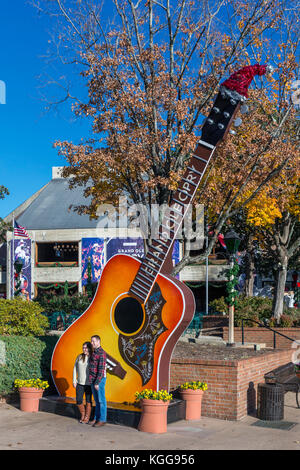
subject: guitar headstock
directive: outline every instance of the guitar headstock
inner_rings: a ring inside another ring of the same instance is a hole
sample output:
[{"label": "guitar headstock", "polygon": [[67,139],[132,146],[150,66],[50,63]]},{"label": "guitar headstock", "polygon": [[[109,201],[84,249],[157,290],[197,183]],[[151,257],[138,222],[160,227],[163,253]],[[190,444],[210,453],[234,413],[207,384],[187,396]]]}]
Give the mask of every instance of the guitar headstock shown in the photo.
[{"label": "guitar headstock", "polygon": [[241,105],[241,101],[236,98],[233,98],[225,94],[220,92],[217,97],[211,110],[203,126],[201,139],[206,142],[212,145],[216,146],[220,141],[226,137]]},{"label": "guitar headstock", "polygon": [[[272,73],[274,70],[272,66],[255,64],[256,65],[246,66],[233,73],[228,79],[223,82],[212,109],[203,126],[201,140],[215,146],[223,139],[225,138],[229,131],[233,120],[235,117],[241,105],[246,99],[248,96],[248,88],[255,75],[263,75],[266,73]],[[236,124],[238,125],[242,122]]]}]

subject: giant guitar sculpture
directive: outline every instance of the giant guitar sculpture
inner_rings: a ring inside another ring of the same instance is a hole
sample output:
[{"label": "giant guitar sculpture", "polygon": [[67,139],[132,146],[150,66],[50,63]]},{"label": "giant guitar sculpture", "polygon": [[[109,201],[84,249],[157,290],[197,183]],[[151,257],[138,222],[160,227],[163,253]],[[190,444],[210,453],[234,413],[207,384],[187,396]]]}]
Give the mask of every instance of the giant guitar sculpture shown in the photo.
[{"label": "giant guitar sculpture", "polygon": [[104,267],[94,299],[89,307],[64,333],[59,340],[53,353],[51,367],[53,380],[61,396],[75,397],[75,390],[72,385],[72,377],[73,365],[83,343],[96,334],[100,336],[103,349],[109,354],[109,358],[106,391],[108,402],[134,402],[134,393],[145,388],[169,390],[169,371],[172,352],[180,336],[192,320],[195,309],[194,296],[187,286],[171,276],[165,268],[174,240],[186,213],[194,197],[202,177],[218,143],[227,135],[231,124],[242,103],[247,98],[247,89],[255,74],[262,75],[268,71],[268,66],[255,64],[239,70],[223,83],[216,98],[212,109],[203,126],[201,139],[193,155],[190,159],[183,177],[172,199],[168,213],[164,216],[159,231],[159,237],[152,241],[152,245],[142,261],[126,255],[116,255],[110,259]]}]

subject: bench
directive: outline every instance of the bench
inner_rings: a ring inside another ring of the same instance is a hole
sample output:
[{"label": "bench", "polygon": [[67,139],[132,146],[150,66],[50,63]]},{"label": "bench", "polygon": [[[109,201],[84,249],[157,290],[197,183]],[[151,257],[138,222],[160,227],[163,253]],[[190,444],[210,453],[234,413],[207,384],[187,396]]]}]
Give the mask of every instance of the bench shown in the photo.
[{"label": "bench", "polygon": [[300,408],[299,404],[298,395],[300,388],[300,380],[297,376],[295,370],[295,365],[293,362],[289,362],[289,363],[279,367],[269,372],[264,375],[265,383],[268,384],[279,384],[283,386],[285,393],[289,391],[296,393],[296,397],[297,407]]}]

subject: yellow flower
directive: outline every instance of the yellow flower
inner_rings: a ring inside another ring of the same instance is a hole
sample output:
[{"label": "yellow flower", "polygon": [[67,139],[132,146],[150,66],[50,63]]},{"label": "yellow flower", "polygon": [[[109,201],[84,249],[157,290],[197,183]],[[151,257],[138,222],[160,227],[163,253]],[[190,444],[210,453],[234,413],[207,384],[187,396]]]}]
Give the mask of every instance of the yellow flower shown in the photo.
[{"label": "yellow flower", "polygon": [[168,401],[172,399],[172,394],[169,394],[168,391],[164,390],[155,391],[151,389],[145,389],[140,392],[135,392],[135,396],[137,400],[141,399],[145,399],[158,400]]},{"label": "yellow flower", "polygon": [[33,378],[31,379],[23,380],[17,379],[15,380],[14,385],[16,388],[27,387],[34,388],[45,389],[49,387],[49,385],[47,381],[42,381],[41,379],[37,379]]},{"label": "yellow flower", "polygon": [[183,390],[185,390],[189,389],[194,390],[203,390],[203,391],[207,390],[207,385],[205,382],[197,381],[192,381],[190,382],[186,382],[179,387]]}]

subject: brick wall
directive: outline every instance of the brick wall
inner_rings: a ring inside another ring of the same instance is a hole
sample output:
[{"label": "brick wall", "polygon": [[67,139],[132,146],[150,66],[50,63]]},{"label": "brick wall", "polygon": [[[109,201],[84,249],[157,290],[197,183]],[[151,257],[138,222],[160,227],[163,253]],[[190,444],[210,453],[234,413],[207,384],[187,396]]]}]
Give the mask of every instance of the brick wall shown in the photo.
[{"label": "brick wall", "polygon": [[204,315],[202,321],[203,328],[223,327],[227,327],[228,325],[228,316],[218,315]]},{"label": "brick wall", "polygon": [[184,382],[194,380],[201,380],[207,382],[209,388],[204,394],[202,408],[202,415],[221,419],[232,420],[239,420],[256,409],[257,395],[257,384],[264,382],[264,374],[279,366],[287,363],[291,361],[292,350],[277,350],[275,351],[268,351],[264,354],[260,354],[254,357],[237,361],[206,360],[196,359],[186,359],[173,358],[171,364],[171,378],[170,389],[175,390],[178,386]]},{"label": "brick wall", "polygon": [[[245,327],[244,330],[244,342],[265,343],[267,347],[273,347],[273,338],[274,334],[272,331],[259,327],[255,328]],[[300,340],[300,328],[275,328],[273,329],[295,340]],[[276,348],[281,349],[290,349],[292,344],[291,341],[279,335],[276,335]],[[235,326],[234,331],[234,338],[236,342],[242,342],[242,329]],[[223,338],[226,342],[228,339],[228,328],[223,326]]]}]

